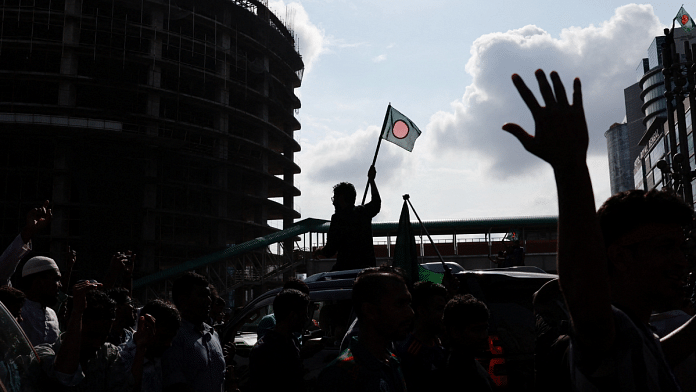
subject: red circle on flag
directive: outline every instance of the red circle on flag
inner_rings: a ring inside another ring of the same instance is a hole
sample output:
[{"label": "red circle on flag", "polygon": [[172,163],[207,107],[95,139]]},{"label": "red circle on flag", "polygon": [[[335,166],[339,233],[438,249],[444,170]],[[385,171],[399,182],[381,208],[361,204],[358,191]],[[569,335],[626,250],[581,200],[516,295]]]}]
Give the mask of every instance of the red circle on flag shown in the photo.
[{"label": "red circle on flag", "polygon": [[682,15],[681,22],[682,26],[683,25],[687,24],[689,20],[689,16],[687,15]]},{"label": "red circle on flag", "polygon": [[394,123],[392,131],[393,134],[396,138],[401,139],[405,138],[408,134],[409,132],[409,128],[407,124],[403,121],[399,120]]}]

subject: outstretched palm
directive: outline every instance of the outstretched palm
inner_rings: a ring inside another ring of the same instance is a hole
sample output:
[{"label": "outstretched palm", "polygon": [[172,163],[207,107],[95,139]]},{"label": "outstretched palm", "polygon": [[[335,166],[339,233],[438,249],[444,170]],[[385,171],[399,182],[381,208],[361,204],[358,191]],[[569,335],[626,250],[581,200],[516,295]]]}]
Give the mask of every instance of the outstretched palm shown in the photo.
[{"label": "outstretched palm", "polygon": [[582,101],[581,85],[579,79],[574,79],[573,94],[573,104],[569,104],[564,87],[556,71],[550,73],[553,89],[542,70],[537,70],[535,74],[546,106],[542,107],[519,75],[513,74],[512,79],[515,86],[531,112],[535,122],[535,136],[531,135],[518,125],[513,123],[503,125],[504,130],[514,135],[522,144],[526,150],[551,164],[554,168],[585,162],[589,139]]}]

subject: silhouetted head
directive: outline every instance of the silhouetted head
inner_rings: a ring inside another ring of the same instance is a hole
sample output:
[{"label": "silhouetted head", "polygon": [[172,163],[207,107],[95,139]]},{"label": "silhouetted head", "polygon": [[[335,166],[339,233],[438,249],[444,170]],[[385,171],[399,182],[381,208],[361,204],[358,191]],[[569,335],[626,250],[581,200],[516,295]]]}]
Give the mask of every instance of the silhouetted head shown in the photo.
[{"label": "silhouetted head", "polygon": [[447,290],[443,285],[427,281],[416,282],[410,290],[412,297],[412,307],[415,313],[415,317],[418,324],[423,326],[433,333],[439,333],[442,329],[442,320],[444,308],[447,302]]},{"label": "silhouetted head", "polygon": [[366,268],[360,272],[353,285],[352,298],[353,305],[361,324],[361,335],[364,330],[370,328],[384,339],[391,340],[398,340],[406,337],[410,329],[414,313],[411,307],[411,297],[404,278],[391,267]]},{"label": "silhouetted head", "polygon": [[112,324],[115,318],[116,303],[104,292],[100,290],[92,290],[87,292],[86,297],[86,307],[82,315],[82,324],[81,345],[84,350],[91,351],[95,351],[105,343],[111,330]]},{"label": "silhouetted head", "polygon": [[679,303],[683,295],[682,290],[688,270],[688,264],[684,250],[685,240],[684,227],[693,222],[693,213],[688,205],[670,191],[654,191],[631,190],[614,195],[607,200],[597,212],[609,263],[608,268],[615,293],[636,302],[648,303],[654,306],[662,306],[666,301]]},{"label": "silhouetted head", "polygon": [[301,332],[308,318],[308,306],[311,298],[306,294],[294,289],[285,289],[278,293],[273,302],[273,309],[277,324],[289,322],[292,331],[297,332]]},{"label": "silhouetted head", "polygon": [[341,182],[333,187],[333,191],[334,195],[332,199],[333,203],[336,208],[344,208],[355,205],[356,195],[356,191],[354,186],[350,183],[345,182]]},{"label": "silhouetted head", "polygon": [[306,294],[309,295],[310,291],[308,285],[303,281],[299,279],[294,277],[290,277],[284,284],[283,286],[283,290],[290,289],[294,289]]},{"label": "silhouetted head", "polygon": [[194,272],[189,271],[177,279],[172,286],[172,297],[173,301],[180,313],[182,318],[196,324],[206,321],[209,315],[212,300],[208,282],[205,277]]},{"label": "silhouetted head", "polygon": [[155,299],[144,306],[141,310],[141,315],[150,314],[155,320],[155,334],[154,341],[147,348],[147,355],[150,357],[161,357],[164,351],[171,346],[173,340],[176,335],[181,324],[181,318],[178,310],[172,303],[158,299]]},{"label": "silhouetted head", "polygon": [[443,315],[443,322],[445,326],[449,340],[455,349],[461,350],[474,356],[487,348],[488,340],[488,329],[489,311],[486,305],[468,293],[467,295],[458,295],[448,301],[445,307]]},{"label": "silhouetted head", "polygon": [[135,324],[136,316],[136,312],[134,304],[130,296],[128,289],[121,287],[110,289],[105,293],[116,303],[116,324],[123,327],[133,327]]},{"label": "silhouetted head", "polygon": [[28,260],[25,264],[22,270],[22,279],[20,283],[22,289],[29,299],[39,302],[44,306],[51,306],[56,303],[61,286],[61,274],[59,269],[54,260],[50,258],[42,256],[35,256]]},{"label": "silhouetted head", "polygon": [[665,190],[660,191],[654,190],[647,192],[640,190],[630,190],[613,195],[602,204],[597,213],[605,245],[608,248],[618,240],[640,227],[652,224],[658,224],[684,226],[692,222],[693,218],[693,212],[685,202],[672,192]]}]

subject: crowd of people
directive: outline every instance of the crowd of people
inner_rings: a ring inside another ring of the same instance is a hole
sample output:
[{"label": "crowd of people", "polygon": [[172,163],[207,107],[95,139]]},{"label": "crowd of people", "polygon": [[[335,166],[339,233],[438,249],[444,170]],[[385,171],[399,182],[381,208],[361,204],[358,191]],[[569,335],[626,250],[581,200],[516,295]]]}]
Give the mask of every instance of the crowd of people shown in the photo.
[{"label": "crowd of people", "polygon": [[[40,370],[31,373],[27,368],[16,370],[15,358],[3,358],[0,374],[4,385],[12,390],[31,391],[73,390],[78,391],[222,391],[230,389],[225,385],[226,360],[217,330],[224,320],[225,302],[203,276],[192,272],[185,273],[175,281],[172,287],[172,302],[156,299],[140,307],[132,297],[132,273],[135,257],[131,251],[114,254],[103,284],[91,279],[78,281],[70,287],[70,273],[77,259],[76,251],[70,249],[62,272],[53,259],[43,256],[30,257],[22,266],[14,288],[12,278],[23,257],[32,249],[31,238],[50,223],[52,213],[48,202],[28,212],[26,226],[0,257],[0,300],[15,319],[38,355]],[[118,275],[122,277],[120,286],[116,284]]]},{"label": "crowd of people", "polygon": [[[552,165],[558,192],[558,279],[545,284],[533,297],[537,320],[536,391],[695,391],[696,333],[693,305],[682,290],[690,268],[685,247],[694,221],[691,207],[669,191],[630,191],[612,196],[597,211],[586,160],[589,140],[579,79],[574,80],[571,103],[557,73],[535,72],[545,107],[540,104],[518,74],[511,79],[535,119],[534,136],[512,122],[502,128],[517,138],[525,149]],[[10,279],[31,247],[31,239],[51,222],[49,202],[29,212],[25,227],[0,257],[0,301],[16,319],[41,359],[40,369],[28,390],[123,391],[234,391],[237,387],[232,369],[234,348],[221,343],[219,329],[225,304],[204,276],[191,272],[181,275],[171,287],[172,302],[157,299],[139,307],[132,298],[131,277],[135,256],[130,251],[113,255],[112,270],[103,283],[84,279],[70,286],[70,274],[78,256],[70,249],[62,272],[50,257],[33,256],[22,265],[16,289]],[[355,189],[344,182],[333,189],[335,210],[327,245],[316,253],[328,257],[338,253],[337,269],[362,268],[352,287],[352,308],[357,317],[345,334],[340,354],[325,366],[312,388],[318,391],[418,391],[443,390],[494,391],[495,383],[476,358],[487,346],[490,312],[485,303],[470,295],[456,295],[456,280],[446,279],[444,285],[427,282],[408,284],[397,267],[375,267],[368,223],[381,207],[373,166],[367,175],[373,198],[367,205],[355,206]],[[303,281],[289,280],[273,301],[273,311],[258,323],[258,340],[249,355],[249,381],[242,387],[249,391],[307,391],[303,360],[322,349],[301,335],[312,315],[309,289]],[[519,255],[515,265],[524,264],[522,251]],[[121,286],[115,284],[117,275],[122,275]]]}]

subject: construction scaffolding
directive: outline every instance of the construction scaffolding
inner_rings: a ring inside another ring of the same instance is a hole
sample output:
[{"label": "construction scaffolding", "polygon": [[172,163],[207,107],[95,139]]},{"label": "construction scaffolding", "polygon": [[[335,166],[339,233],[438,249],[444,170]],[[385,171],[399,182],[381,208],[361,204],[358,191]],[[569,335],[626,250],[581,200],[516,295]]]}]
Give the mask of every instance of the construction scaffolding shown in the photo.
[{"label": "construction scaffolding", "polygon": [[[2,202],[3,241],[9,242],[16,234],[17,217],[25,210],[50,198],[54,203],[55,218],[45,245],[34,249],[60,261],[66,245],[82,250],[81,255],[94,262],[76,267],[75,278],[100,276],[114,251],[131,249],[138,253],[140,262],[135,274],[142,277],[212,252],[278,231],[267,223],[278,219],[288,228],[299,215],[292,200],[301,193],[294,185],[294,176],[301,171],[293,160],[300,147],[292,134],[301,127],[294,115],[301,105],[293,90],[301,85],[303,66],[292,24],[292,16],[286,9],[285,24],[269,9],[266,1],[217,0],[202,2],[187,0],[4,0],[0,20],[0,139],[8,157],[37,148],[43,150],[41,174],[34,169],[34,163],[7,158],[0,167],[0,179],[11,196]],[[253,261],[238,268],[249,269],[251,275],[264,276],[268,266],[285,264],[283,250],[293,248],[290,239],[277,254],[259,249]],[[212,269],[210,274],[222,282],[228,273]],[[38,184],[25,189],[24,183]],[[10,191],[18,186],[23,192]]]}]

